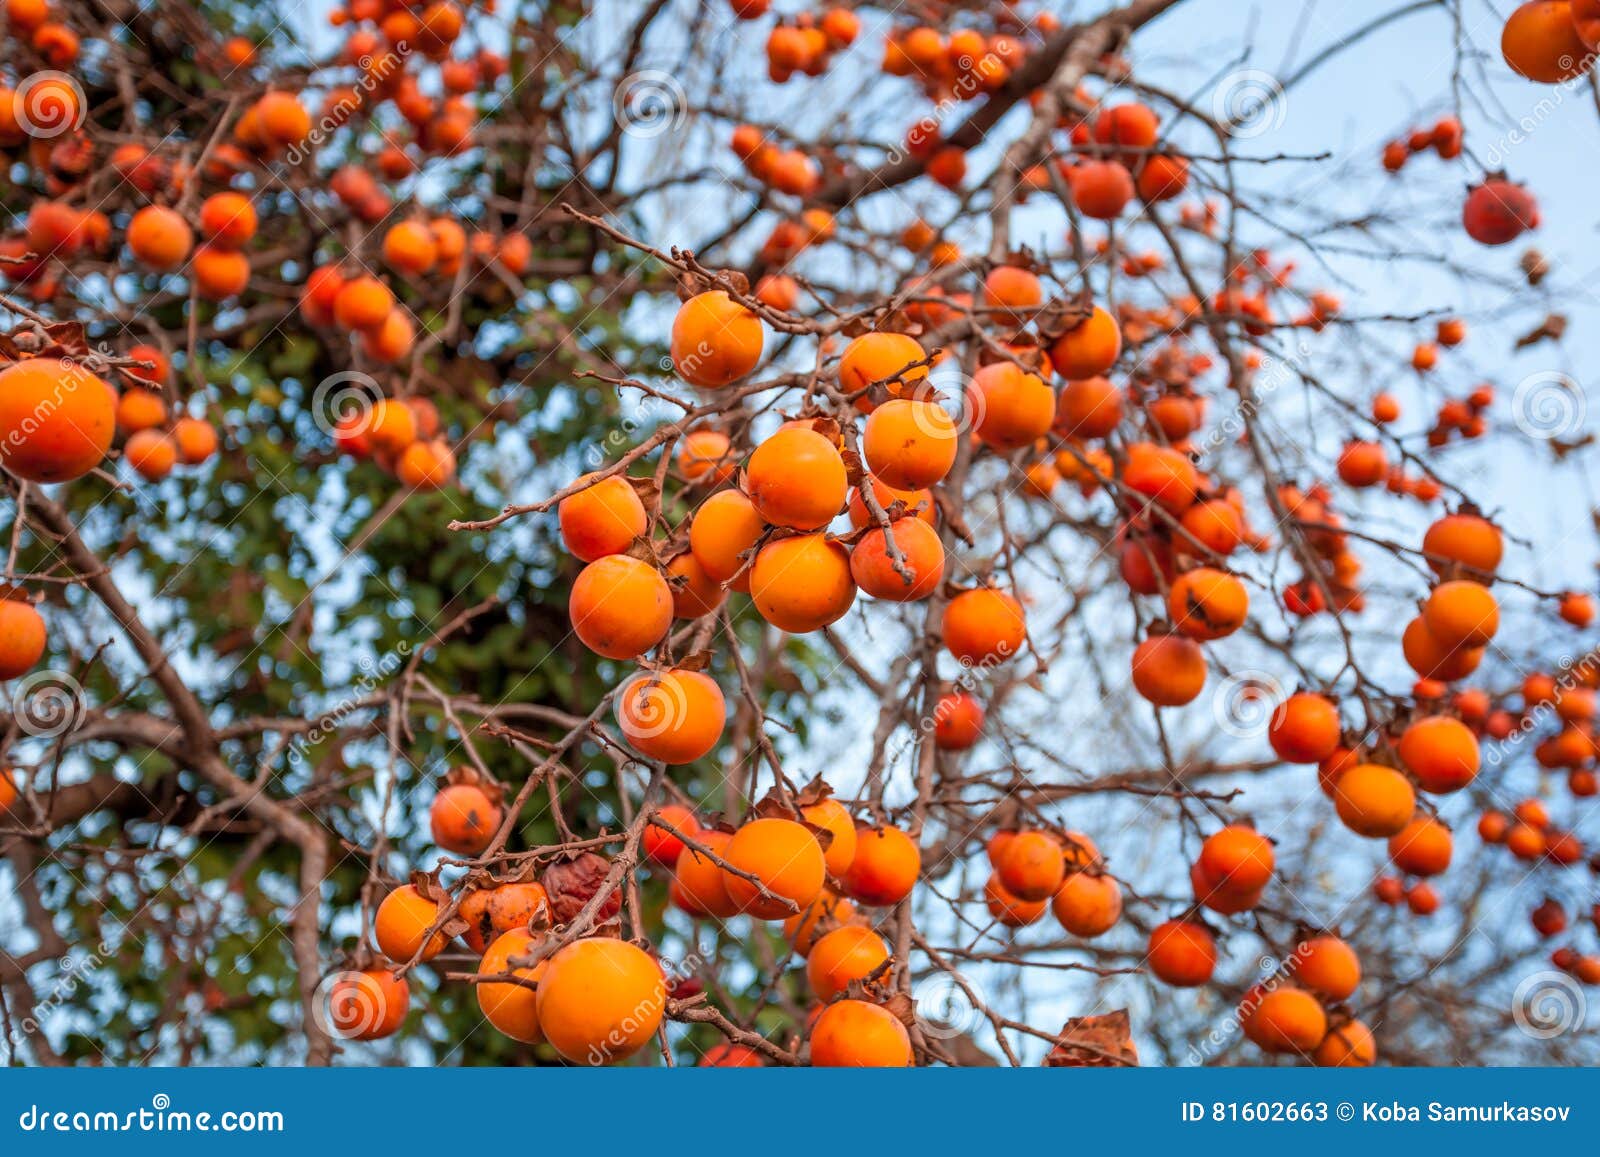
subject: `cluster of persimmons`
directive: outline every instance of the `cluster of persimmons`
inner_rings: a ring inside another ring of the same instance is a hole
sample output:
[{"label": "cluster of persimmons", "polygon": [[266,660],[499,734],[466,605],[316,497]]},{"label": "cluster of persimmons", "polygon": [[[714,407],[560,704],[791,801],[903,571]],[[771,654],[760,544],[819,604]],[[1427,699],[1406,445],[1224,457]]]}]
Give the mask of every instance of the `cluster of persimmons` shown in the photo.
[{"label": "cluster of persimmons", "polygon": [[[1329,478],[1304,484],[1259,478],[1274,526],[1258,531],[1216,450],[1250,438],[1218,427],[1211,409],[1221,369],[1244,402],[1268,370],[1268,335],[1317,333],[1341,320],[1341,301],[1266,247],[1249,252],[1205,291],[1060,293],[1053,263],[1023,248],[979,261],[920,219],[895,239],[912,264],[890,307],[807,312],[796,258],[843,228],[822,192],[850,166],[750,123],[729,136],[732,155],[781,212],[758,251],[759,278],[672,255],[680,291],[670,329],[671,369],[694,402],[667,432],[655,478],[633,475],[634,455],[572,478],[552,497],[562,546],[575,562],[567,609],[576,640],[620,673],[608,701],[624,756],[654,765],[669,801],[650,798],[628,828],[540,858],[502,856],[523,800],[474,767],[450,771],[430,805],[431,840],[462,873],[417,872],[365,911],[362,945],[328,996],[332,1028],[354,1040],[392,1036],[407,1016],[415,970],[459,942],[478,960],[464,980],[495,1030],[580,1065],[616,1062],[644,1050],[694,993],[668,963],[620,933],[625,881],[648,870],[684,918],[772,922],[804,965],[810,1012],[795,1033],[812,1065],[906,1066],[919,1060],[905,941],[892,942],[899,907],[934,891],[916,820],[784,778],[740,817],[701,814],[667,774],[717,755],[729,718],[715,629],[747,607],[777,634],[821,636],[852,613],[922,603],[956,683],[938,683],[925,735],[951,767],[988,734],[984,682],[1016,670],[1043,625],[1007,569],[956,557],[964,485],[974,462],[1008,480],[998,500],[1055,504],[1064,490],[1113,510],[1104,545],[1139,612],[1126,681],[1157,713],[1191,708],[1206,689],[1219,641],[1245,631],[1264,603],[1296,622],[1362,614],[1368,605],[1345,500],[1379,487],[1418,503],[1431,521],[1419,542],[1384,545],[1418,561],[1417,610],[1389,649],[1416,676],[1407,693],[1380,701],[1305,685],[1274,702],[1263,742],[1278,762],[1316,771],[1320,806],[1387,855],[1371,900],[1428,917],[1456,847],[1437,802],[1474,784],[1488,743],[1513,743],[1550,720],[1533,753],[1578,798],[1595,796],[1600,660],[1528,677],[1513,695],[1468,685],[1500,630],[1504,534],[1479,508],[1452,499],[1416,454],[1397,455],[1400,401],[1384,390],[1357,406]],[[458,465],[434,402],[380,376],[427,351],[411,295],[457,293],[475,277],[521,284],[535,268],[528,236],[477,229],[418,205],[397,214],[391,185],[474,146],[478,96],[508,69],[493,51],[457,51],[468,14],[451,1],[348,0],[332,14],[353,79],[312,100],[276,82],[253,94],[199,160],[128,142],[102,156],[81,131],[32,138],[9,90],[0,94],[0,142],[41,173],[44,191],[0,250],[3,277],[41,309],[89,262],[183,289],[189,309],[234,306],[269,273],[262,171],[314,155],[331,133],[356,120],[384,125],[381,151],[329,173],[326,190],[353,224],[348,244],[316,252],[289,287],[300,321],[371,374],[354,411],[334,415],[334,445],[417,490],[449,485]],[[35,317],[8,339],[0,369],[0,466],[25,486],[84,478],[115,451],[152,484],[217,453],[218,431],[181,396],[169,349],[147,343],[93,356]],[[1081,84],[1062,94],[1044,152],[1011,192],[1061,198],[1073,221],[1066,242],[1081,269],[1113,269],[1141,287],[1168,270],[1165,255],[1131,248],[1121,225],[1161,213],[1188,239],[1215,239],[1223,209],[1190,188],[1204,160],[1171,142],[1153,96],[1101,103]],[[1078,942],[1124,928],[1127,886],[1090,836],[1032,816],[982,831],[989,866],[981,900],[995,925],[1017,930],[1050,918]],[[1372,1065],[1378,1046],[1355,1006],[1363,962],[1337,928],[1297,926],[1273,975],[1248,987],[1237,1009],[1241,1031],[1262,1050],[1331,1065]],[[1259,918],[1279,867],[1273,842],[1246,819],[1207,819],[1179,913],[1139,929],[1147,972],[1176,989],[1213,983],[1227,920]],[[938,104],[996,99],[1060,25],[1000,5],[983,20],[901,24],[886,38],[881,68]],[[1600,0],[1535,0],[1505,25],[1504,60],[1523,77],[1556,84],[1584,74],[1600,39]],[[764,42],[771,80],[820,76],[863,32],[857,13],[845,7],[777,17]],[[1480,816],[1479,840],[1531,866],[1581,865],[1589,850],[1531,797]],[[1462,229],[1485,246],[1507,245],[1541,222],[1535,197],[1503,174],[1488,173],[1464,196]],[[817,355],[804,402],[760,433],[739,409],[771,369],[773,326]],[[26,675],[47,652],[46,623],[24,591],[0,596],[0,680]],[[970,160],[938,116],[912,124],[902,154],[930,184],[963,191]],[[58,69],[77,62],[78,39],[43,0],[6,0],[9,32]],[[1419,453],[1485,434],[1494,390],[1444,401]],[[1382,164],[1396,174],[1419,152],[1464,156],[1464,126],[1452,115],[1387,147]],[[705,1064],[759,1065],[789,1051],[735,1030]],[[1467,332],[1453,316],[1414,348],[1410,369],[1428,375]],[[1534,592],[1577,632],[1595,617],[1587,594]],[[1600,983],[1600,956],[1559,944],[1551,960],[1583,982]],[[1293,569],[1268,583],[1248,576],[1244,556],[1281,550]],[[1567,907],[1547,899],[1530,916],[1543,938],[1570,932]],[[231,40],[217,67],[254,75],[256,46]],[[103,159],[118,186],[91,206],[85,185]],[[767,18],[768,0],[732,0],[741,21]],[[1229,366],[1216,355],[1223,330],[1246,347]],[[937,388],[939,368],[962,369],[958,396]],[[0,812],[19,797],[9,773],[0,776]]]}]

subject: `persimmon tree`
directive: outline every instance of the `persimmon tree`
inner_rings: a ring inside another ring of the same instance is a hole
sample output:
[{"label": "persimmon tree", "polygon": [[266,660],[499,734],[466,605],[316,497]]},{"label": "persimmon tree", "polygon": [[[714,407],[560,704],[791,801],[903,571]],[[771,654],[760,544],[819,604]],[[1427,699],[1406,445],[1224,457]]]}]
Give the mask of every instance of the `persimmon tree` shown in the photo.
[{"label": "persimmon tree", "polygon": [[[1585,995],[1600,978],[1594,850],[1597,664],[1582,496],[1540,527],[1517,515],[1531,494],[1578,490],[1590,444],[1567,331],[1587,310],[1582,254],[1537,249],[1543,190],[1516,180],[1520,136],[1592,132],[1600,4],[1538,0],[1497,16],[1448,0],[1373,5],[1336,36],[1308,26],[1276,73],[1247,51],[1203,80],[1161,38],[1194,4],[837,6],[682,0],[611,6],[352,0],[306,19],[268,5],[5,0],[0,137],[11,171],[0,251],[0,458],[10,524],[0,638],[8,717],[0,744],[0,1022],[12,1061],[811,1065],[1594,1062]],[[1280,129],[1299,92],[1404,35],[1445,64],[1408,114],[1367,110],[1370,148],[1299,147]]]}]

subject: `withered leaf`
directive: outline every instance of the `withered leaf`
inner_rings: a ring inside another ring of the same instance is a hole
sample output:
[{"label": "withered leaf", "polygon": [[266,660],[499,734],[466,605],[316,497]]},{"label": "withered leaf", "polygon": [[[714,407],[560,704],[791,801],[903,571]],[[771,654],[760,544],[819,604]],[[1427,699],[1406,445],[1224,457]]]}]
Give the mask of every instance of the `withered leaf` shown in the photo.
[{"label": "withered leaf", "polygon": [[1107,1014],[1068,1019],[1057,1037],[1057,1043],[1044,1061],[1045,1067],[1112,1067],[1135,1066],[1139,1063],[1137,1049],[1131,1038],[1131,1024],[1128,1009],[1119,1009]]}]

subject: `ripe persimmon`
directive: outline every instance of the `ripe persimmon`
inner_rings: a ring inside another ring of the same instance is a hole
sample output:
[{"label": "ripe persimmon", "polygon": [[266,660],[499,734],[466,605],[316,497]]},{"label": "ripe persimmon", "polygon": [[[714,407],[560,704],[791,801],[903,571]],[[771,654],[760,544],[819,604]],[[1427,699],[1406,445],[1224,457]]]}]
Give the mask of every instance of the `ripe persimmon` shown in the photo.
[{"label": "ripe persimmon", "polygon": [[[1031,444],[1048,433],[1056,416],[1056,399],[1051,389],[1039,375],[1025,370],[1013,362],[994,362],[979,369],[967,388],[967,404],[974,432],[984,444],[1001,453],[1008,453]],[[918,484],[908,480],[903,485]]]},{"label": "ripe persimmon", "polygon": [[1272,841],[1253,828],[1239,823],[1221,828],[1204,841],[1197,862],[1211,887],[1235,895],[1259,893],[1270,880],[1275,867],[1275,852]]},{"label": "ripe persimmon", "polygon": [[983,666],[1007,660],[1018,654],[1026,637],[1026,628],[1021,604],[1009,594],[989,587],[962,592],[951,599],[943,611],[942,632],[946,648],[965,666]]},{"label": "ripe persimmon", "polygon": [[1233,634],[1244,624],[1248,614],[1248,595],[1242,582],[1234,576],[1215,568],[1199,567],[1183,573],[1173,582],[1168,594],[1168,613],[1173,625],[1183,634],[1196,640],[1214,640]]},{"label": "ripe persimmon", "polygon": [[150,205],[137,211],[130,220],[126,234],[129,247],[140,264],[158,272],[169,272],[181,266],[193,248],[193,232],[183,217],[174,210],[162,206]]},{"label": "ripe persimmon", "polygon": [[483,789],[474,784],[460,783],[444,787],[437,794],[430,808],[430,826],[434,842],[442,849],[468,856],[476,856],[488,846],[503,817],[502,810]]},{"label": "ripe persimmon", "polygon": [[[855,583],[864,592],[874,597],[899,602],[914,601],[928,597],[937,589],[944,576],[945,553],[937,532],[925,522],[917,519],[902,519],[888,527],[870,530],[858,540],[850,555],[850,570]],[[898,565],[890,550],[890,538],[901,556]]]},{"label": "ripe persimmon", "polygon": [[1569,0],[1529,0],[1515,10],[1504,25],[1501,45],[1503,57],[1510,68],[1527,79],[1546,84],[1557,84],[1583,74],[1592,63],[1592,54],[1580,36]]},{"label": "ripe persimmon", "polygon": [[145,429],[132,434],[125,444],[123,453],[125,460],[131,468],[147,481],[159,481],[169,476],[177,461],[177,450],[171,439],[162,431],[155,429]]},{"label": "ripe persimmon", "polygon": [[1332,702],[1324,696],[1307,692],[1300,692],[1290,696],[1274,710],[1268,729],[1268,739],[1274,751],[1285,761],[1297,763],[1319,763],[1334,751],[1339,742],[1340,724],[1338,710]]},{"label": "ripe persimmon", "polygon": [[493,888],[468,887],[458,899],[456,915],[468,925],[460,935],[463,943],[481,956],[497,934],[489,914],[489,906]]},{"label": "ripe persimmon", "polygon": [[1009,841],[998,858],[996,876],[1007,891],[1025,901],[1044,901],[1049,899],[1062,884],[1066,869],[1061,843],[1053,836],[1043,831],[1022,831]]},{"label": "ripe persimmon", "polygon": [[1129,446],[1122,473],[1122,482],[1129,489],[1148,498],[1179,517],[1195,503],[1200,482],[1199,473],[1187,455],[1176,449],[1144,442]]},{"label": "ripe persimmon", "polygon": [[1341,452],[1337,464],[1337,471],[1342,481],[1353,487],[1362,488],[1374,486],[1389,476],[1389,465],[1386,453],[1380,443],[1355,440],[1347,443]]},{"label": "ripe persimmon", "polygon": [[47,642],[47,629],[43,618],[31,604],[18,597],[0,597],[0,681],[17,678],[32,668],[42,658]]},{"label": "ripe persimmon", "polygon": [[1402,734],[1397,748],[1401,759],[1423,789],[1436,795],[1459,790],[1471,782],[1479,770],[1480,751],[1477,739],[1466,725],[1448,716],[1427,716],[1410,724]]},{"label": "ripe persimmon", "polygon": [[933,736],[936,746],[942,750],[961,751],[974,746],[982,735],[985,711],[978,699],[963,690],[941,696],[935,707]]},{"label": "ripe persimmon", "polygon": [[[650,861],[667,868],[674,867],[685,847],[681,839],[664,829],[650,823],[645,828],[641,837],[641,850]],[[695,814],[688,808],[677,804],[666,804],[657,808],[654,813],[678,831],[693,838],[698,836],[701,830]]]},{"label": "ripe persimmon", "polygon": [[385,323],[395,304],[392,292],[381,280],[369,275],[362,275],[345,281],[339,286],[333,299],[332,315],[337,324],[348,330],[363,331],[376,329]]},{"label": "ripe persimmon", "polygon": [[1050,906],[1050,899],[1026,900],[1017,896],[1007,889],[997,873],[991,875],[985,883],[984,894],[985,905],[992,918],[1007,927],[1022,927],[1036,922]]},{"label": "ripe persimmon", "polygon": [[173,425],[172,436],[180,461],[187,465],[197,465],[204,462],[217,452],[219,442],[216,430],[207,420],[188,417],[182,417]]},{"label": "ripe persimmon", "polygon": [[1422,610],[1422,618],[1430,634],[1439,645],[1450,651],[1483,647],[1495,636],[1499,626],[1498,604],[1488,589],[1478,583],[1464,580],[1454,580],[1440,583],[1430,594]]},{"label": "ripe persimmon", "polygon": [[708,1049],[696,1063],[696,1067],[763,1067],[765,1063],[760,1053],[751,1047],[725,1041]]},{"label": "ripe persimmon", "polygon": [[750,373],[760,359],[764,342],[764,334],[759,316],[721,290],[699,293],[681,305],[673,321],[670,346],[675,371],[689,384],[709,388],[726,386]]},{"label": "ripe persimmon", "polygon": [[403,449],[395,464],[395,477],[405,486],[413,489],[428,491],[441,489],[455,477],[456,461],[454,453],[443,439],[415,441]]},{"label": "ripe persimmon", "polygon": [[1038,307],[1043,299],[1043,290],[1038,276],[1030,271],[1016,266],[1000,265],[991,270],[983,282],[982,300],[984,305],[1001,313],[1012,319],[1020,319]]},{"label": "ripe persimmon", "polygon": [[1401,871],[1414,876],[1432,876],[1444,872],[1452,861],[1453,839],[1450,829],[1439,820],[1431,816],[1419,815],[1412,819],[1401,831],[1389,838],[1389,854],[1392,861]]},{"label": "ripe persimmon", "polygon": [[928,376],[927,354],[916,339],[904,334],[889,332],[873,332],[854,338],[846,347],[839,360],[838,372],[841,391],[856,397],[857,408],[864,410],[872,409],[872,402],[867,392],[874,384],[882,384],[892,399],[908,397]]},{"label": "ripe persimmon", "polygon": [[1051,906],[1056,919],[1069,934],[1090,940],[1109,931],[1121,917],[1123,903],[1120,885],[1111,876],[1083,871],[1069,873],[1051,900]]},{"label": "ripe persimmon", "polygon": [[1089,316],[1059,336],[1050,348],[1051,362],[1057,375],[1072,381],[1095,378],[1107,372],[1116,361],[1122,346],[1122,332],[1115,319],[1103,309],[1096,305]]},{"label": "ripe persimmon", "polygon": [[611,554],[589,563],[573,582],[569,599],[569,613],[574,631],[588,648],[600,655],[615,659],[635,658],[659,643],[671,627],[674,609],[673,591],[656,567],[626,554]]},{"label": "ripe persimmon", "polygon": [[549,916],[549,897],[543,885],[535,881],[518,881],[501,885],[487,892],[485,911],[490,928],[497,934],[517,929],[526,929],[542,909]]},{"label": "ripe persimmon", "polygon": [[837,878],[842,877],[855,857],[857,839],[856,826],[847,808],[836,799],[827,798],[801,808],[801,814],[806,822],[829,833],[830,838],[824,853],[828,873]]},{"label": "ripe persimmon", "polygon": [[117,404],[116,419],[118,430],[126,435],[161,426],[167,421],[168,408],[161,394],[155,390],[131,387],[123,392]]},{"label": "ripe persimmon", "polygon": [[313,269],[307,277],[300,299],[300,312],[307,322],[314,326],[328,326],[335,323],[334,309],[336,300],[345,283],[343,275],[336,266],[329,265]]},{"label": "ripe persimmon", "polygon": [[1156,634],[1145,640],[1132,652],[1131,671],[1134,688],[1148,701],[1158,706],[1181,706],[1194,700],[1203,688],[1207,674],[1206,661],[1199,645],[1189,638],[1177,635]]},{"label": "ripe persimmon", "polygon": [[[727,871],[726,891],[739,910],[762,919],[783,919],[813,902],[822,889],[827,873],[825,858],[818,840],[803,824],[780,818],[759,818],[743,825],[733,836],[723,853],[728,865],[757,878],[761,884]],[[794,908],[783,904],[786,899]]]},{"label": "ripe persimmon", "polygon": [[246,195],[232,191],[222,191],[209,196],[200,206],[199,222],[201,234],[212,245],[221,249],[236,249],[245,245],[254,237],[258,227],[258,215],[252,202]]},{"label": "ripe persimmon", "polygon": [[1245,519],[1233,503],[1221,498],[1211,498],[1196,502],[1185,511],[1181,526],[1204,547],[1220,555],[1231,555],[1245,539]]},{"label": "ripe persimmon", "polygon": [[51,358],[37,358],[14,363],[0,370],[0,465],[21,479],[44,483],[66,482],[88,473],[103,460],[111,445],[115,429],[117,397],[113,387],[75,362]]},{"label": "ripe persimmon", "polygon": [[1415,814],[1415,794],[1411,784],[1399,771],[1382,765],[1365,763],[1347,770],[1334,786],[1334,800],[1339,817],[1353,832],[1371,838],[1387,838],[1403,830]]},{"label": "ripe persimmon", "polygon": [[921,864],[920,850],[910,836],[893,826],[858,827],[856,854],[841,882],[847,895],[858,902],[871,906],[887,906],[897,903],[910,894],[919,873]]},{"label": "ripe persimmon", "polygon": [[385,262],[398,273],[409,276],[418,276],[428,273],[436,264],[438,256],[437,241],[431,228],[421,221],[401,221],[390,227],[385,233],[382,244],[382,251]]},{"label": "ripe persimmon", "polygon": [[1547,847],[1547,839],[1545,833],[1538,827],[1522,821],[1509,827],[1504,836],[1504,842],[1507,848],[1518,859],[1526,861],[1536,860],[1545,854]]},{"label": "ripe persimmon", "polygon": [[628,942],[605,937],[590,937],[569,943],[544,962],[545,969],[538,982],[536,1011],[540,1030],[557,1052],[571,1063],[595,1066],[625,1059],[653,1039],[666,1007],[666,986],[660,966],[647,952]]},{"label": "ripe persimmon", "polygon": [[1296,946],[1288,963],[1289,970],[1295,983],[1330,1002],[1345,1001],[1354,993],[1361,980],[1361,967],[1359,957],[1346,941],[1329,933],[1309,938]]},{"label": "ripe persimmon", "polygon": [[1465,677],[1475,671],[1481,662],[1484,652],[1482,647],[1449,648],[1436,638],[1422,616],[1411,619],[1402,632],[1402,652],[1408,664],[1422,678],[1451,682]]},{"label": "ripe persimmon", "polygon": [[1570,9],[1575,29],[1580,38],[1591,51],[1600,49],[1600,0],[1571,0]]},{"label": "ripe persimmon", "polygon": [[1189,185],[1189,162],[1185,157],[1166,154],[1155,154],[1147,157],[1136,175],[1136,187],[1139,197],[1146,202],[1160,202],[1170,200],[1181,195]]},{"label": "ripe persimmon", "polygon": [[757,554],[749,575],[750,594],[758,612],[770,623],[795,635],[818,630],[842,618],[852,606],[857,589],[852,578],[849,551],[823,534],[806,534],[769,541]]},{"label": "ripe persimmon", "polygon": [[806,974],[809,985],[816,998],[825,1002],[844,992],[851,981],[865,979],[890,958],[890,952],[882,937],[876,931],[861,925],[849,924],[826,933],[815,941],[807,958]]},{"label": "ripe persimmon", "polygon": [[908,1033],[903,1024],[885,1008],[861,1000],[847,999],[834,1002],[823,1009],[810,1030],[810,1061],[814,1067],[905,1067],[912,1064],[913,1054]]},{"label": "ripe persimmon", "polygon": [[779,430],[755,449],[747,465],[744,489],[758,513],[770,524],[799,530],[815,530],[826,526],[842,509],[848,488],[845,466],[837,448],[814,429],[791,427]]},{"label": "ripe persimmon", "polygon": [[260,130],[266,138],[280,146],[286,146],[301,143],[312,128],[310,114],[297,97],[289,93],[278,91],[265,93],[255,104],[254,110]]},{"label": "ripe persimmon", "polygon": [[1370,1028],[1358,1019],[1349,1019],[1331,1026],[1321,1044],[1313,1051],[1312,1058],[1316,1065],[1326,1067],[1368,1067],[1376,1062],[1376,1045]]},{"label": "ripe persimmon", "polygon": [[958,448],[957,429],[951,416],[937,403],[916,399],[893,399],[876,408],[866,420],[862,444],[867,466],[878,480],[891,487],[913,490],[934,485],[944,478],[954,463]]},{"label": "ripe persimmon", "polygon": [[1527,231],[1539,227],[1540,215],[1537,199],[1523,186],[1499,177],[1491,177],[1472,188],[1463,202],[1462,217],[1464,229],[1473,240],[1488,246],[1497,246],[1510,243]]},{"label": "ripe persimmon", "polygon": [[740,491],[729,489],[712,494],[695,513],[690,526],[689,538],[691,550],[707,575],[718,583],[728,583],[738,576],[733,589],[749,591],[749,573],[744,556],[749,552],[766,529],[766,524],[747,496]]},{"label": "ripe persimmon", "polygon": [[1052,430],[1062,437],[1088,439],[1102,438],[1114,431],[1122,419],[1123,395],[1108,379],[1098,376],[1091,377],[1069,381],[1059,394]]},{"label": "ripe persimmon", "polygon": [[1138,102],[1129,102],[1100,109],[1093,126],[1093,139],[1100,144],[1111,146],[1116,150],[1132,150],[1118,155],[1135,157],[1154,146],[1158,138],[1159,118],[1148,106]]},{"label": "ripe persimmon", "polygon": [[[238,295],[248,286],[251,272],[250,262],[244,253],[203,243],[194,250],[191,262],[191,272],[198,295],[204,300],[219,302]],[[396,312],[391,316],[403,323],[409,332],[410,324],[403,315]],[[390,362],[398,360],[398,355],[384,359]]]},{"label": "ripe persimmon", "polygon": [[1241,1026],[1246,1036],[1264,1050],[1271,1053],[1309,1053],[1320,1045],[1327,1032],[1326,1012],[1313,994],[1285,985],[1265,993],[1248,1013],[1243,1014]]},{"label": "ripe persimmon", "polygon": [[1449,574],[1452,564],[1467,569],[1460,577],[1471,578],[1490,576],[1497,570],[1503,553],[1503,538],[1498,528],[1480,516],[1472,513],[1458,513],[1443,517],[1431,524],[1423,538],[1422,549],[1430,566],[1440,577],[1455,577]]},{"label": "ripe persimmon", "polygon": [[831,888],[825,887],[815,900],[801,912],[789,917],[782,926],[784,936],[789,939],[796,953],[803,958],[808,956],[815,944],[824,936],[836,928],[855,922],[856,910],[850,900],[836,894]]},{"label": "ripe persimmon", "polygon": [[1214,937],[1203,925],[1193,921],[1173,920],[1161,924],[1152,930],[1147,947],[1146,960],[1154,975],[1166,983],[1176,987],[1196,987],[1209,981],[1215,969],[1217,953]]},{"label": "ripe persimmon", "polygon": [[[544,1040],[538,1013],[538,995],[534,988],[503,981],[499,982],[480,982],[473,985],[480,1009],[491,1025],[510,1039],[536,1045]],[[531,967],[512,967],[511,958],[528,958],[535,952],[542,937],[522,928],[512,928],[496,937],[485,952],[478,966],[479,976],[511,974],[521,980],[537,984],[547,971],[549,960],[543,960]]]},{"label": "ripe persimmon", "polygon": [[405,978],[395,978],[386,966],[364,970],[341,973],[329,991],[327,1012],[330,1028],[343,1039],[365,1041],[380,1039],[393,1034],[403,1022],[409,1007],[409,985]]},{"label": "ripe persimmon", "polygon": [[615,713],[620,730],[629,743],[644,756],[672,764],[690,763],[710,752],[720,739],[725,725],[726,704],[720,688],[709,676],[697,671],[673,669],[664,671],[639,673],[626,681],[616,694]]},{"label": "ripe persimmon", "polygon": [[[642,502],[633,486],[622,476],[612,475],[567,496],[558,505],[558,519],[562,539],[568,550],[584,562],[592,562],[604,556],[623,553],[648,527],[647,515]],[[592,473],[578,480],[584,482],[592,478]]]},{"label": "ripe persimmon", "polygon": [[[877,478],[869,475],[866,480],[870,483],[871,492],[879,507],[894,521],[913,516],[931,526],[937,526],[937,507],[930,489],[902,489],[889,486]],[[847,505],[847,514],[853,529],[860,530],[874,523],[874,517],[863,498],[859,486],[852,489]],[[902,509],[898,512],[893,509],[896,503],[902,504]]]},{"label": "ripe persimmon", "polygon": [[[690,915],[726,918],[737,914],[738,908],[727,892],[726,884],[729,876],[715,859],[687,845],[677,859],[674,877],[669,891],[672,902]],[[714,829],[701,831],[695,840],[719,858],[725,858],[726,846],[733,836],[729,833]]]},{"label": "ripe persimmon", "polygon": [[1117,161],[1105,160],[1089,160],[1081,163],[1069,171],[1069,182],[1073,203],[1083,215],[1099,220],[1112,220],[1119,216],[1137,193],[1134,180],[1127,167]]},{"label": "ripe persimmon", "polygon": [[447,938],[441,931],[426,935],[439,916],[439,905],[426,897],[413,885],[404,885],[390,892],[379,905],[374,916],[373,933],[379,950],[396,962],[404,963],[416,958],[423,962],[433,959],[446,946]]}]

